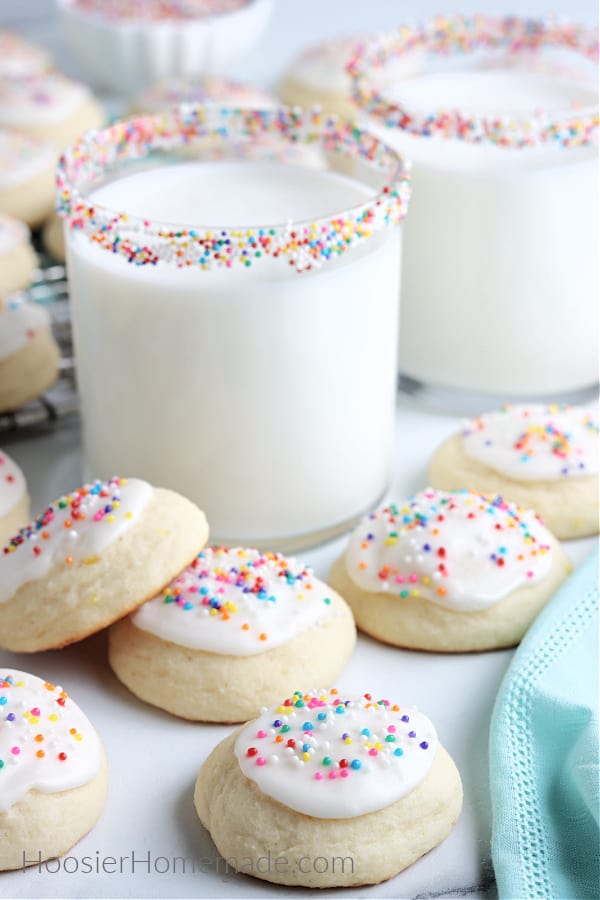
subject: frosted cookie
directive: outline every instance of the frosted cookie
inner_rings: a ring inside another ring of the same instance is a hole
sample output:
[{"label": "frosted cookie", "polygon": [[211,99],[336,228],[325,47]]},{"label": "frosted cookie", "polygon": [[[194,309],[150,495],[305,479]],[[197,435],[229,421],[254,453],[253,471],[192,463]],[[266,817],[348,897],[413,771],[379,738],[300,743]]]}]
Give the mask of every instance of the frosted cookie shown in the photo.
[{"label": "frosted cookie", "polygon": [[173,492],[155,488],[140,479],[113,478],[84,486],[55,501],[34,521],[20,530],[5,546],[0,558],[0,646],[14,651],[29,652],[61,647],[81,639],[113,623],[153,596],[194,558],[207,539],[208,529],[204,515],[189,501]]},{"label": "frosted cookie", "polygon": [[135,114],[156,113],[186,103],[214,104],[222,107],[267,109],[277,106],[277,100],[272,94],[254,85],[224,78],[207,77],[199,79],[185,79],[179,78],[166,81],[159,81],[151,85],[135,98],[131,111]]},{"label": "frosted cookie", "polygon": [[64,855],[95,825],[103,810],[107,791],[107,768],[102,744],[91,723],[63,688],[21,671],[0,667],[0,871],[20,868]]},{"label": "frosted cookie", "polygon": [[277,554],[248,549],[215,547],[201,552],[191,565],[159,595],[110,629],[109,662],[120,680],[141,699],[187,719],[224,722],[246,721],[308,674],[319,684],[337,678],[355,646],[355,625],[347,604],[303,565]]},{"label": "frosted cookie", "polygon": [[535,510],[557,537],[565,540],[598,533],[599,523],[598,492],[599,425],[597,411],[584,407],[547,406],[539,404],[507,406],[465,423],[461,431],[448,438],[435,453],[430,466],[430,481],[434,486],[445,489],[468,487],[481,491],[502,493],[522,505]]},{"label": "frosted cookie", "polygon": [[334,564],[330,578],[331,584],[343,595],[353,610],[358,627],[378,639],[397,646],[436,651],[461,652],[513,646],[519,642],[530,625],[570,571],[570,565],[559,544],[536,515],[498,497],[486,496],[465,490],[449,494],[428,488],[405,502],[384,506],[363,519],[350,536],[346,552]]},{"label": "frosted cookie", "polygon": [[4,545],[17,530],[29,520],[30,512],[29,498],[25,478],[19,466],[4,452],[0,449],[0,547]]},{"label": "frosted cookie", "polygon": [[40,75],[48,71],[51,67],[51,58],[45,49],[26,40],[16,33],[8,30],[0,29],[0,79],[26,77]]},{"label": "frosted cookie", "polygon": [[104,114],[88,88],[81,83],[72,80],[61,74],[55,72],[46,75],[0,81],[0,128],[15,129],[50,141],[59,152],[88,130],[103,125]]},{"label": "frosted cookie", "polygon": [[42,237],[44,247],[50,256],[57,261],[61,263],[65,263],[65,247],[63,226],[62,219],[54,212],[44,225]]},{"label": "frosted cookie", "polygon": [[[455,764],[439,742],[432,722],[414,709],[375,699],[370,695],[346,695],[333,689],[326,691],[295,692],[219,743],[202,766],[196,783],[194,799],[199,818],[210,833],[220,854],[240,871],[274,883],[321,888],[378,883],[395,875],[447,838],[460,813],[462,802],[461,780]],[[272,862],[267,871],[256,862],[267,855]]]},{"label": "frosted cookie", "polygon": [[0,212],[0,298],[25,288],[30,284],[33,272],[37,266],[37,259],[30,242],[29,230],[25,224]]},{"label": "frosted cookie", "polygon": [[0,211],[23,221],[32,228],[37,227],[49,216],[54,206],[54,173],[56,165],[56,151],[52,144],[42,139],[0,128]]},{"label": "frosted cookie", "polygon": [[[321,106],[325,113],[334,113],[347,118],[356,118],[360,113],[352,98],[352,81],[346,70],[347,65],[353,57],[353,52],[362,39],[358,37],[346,37],[332,40],[310,47],[294,60],[285,73],[279,85],[278,93],[282,100],[289,105],[310,108],[315,105]],[[418,59],[416,54],[411,54],[412,58],[404,60],[398,59],[386,69],[386,78],[393,81],[415,74],[418,69]]]},{"label": "frosted cookie", "polygon": [[[154,114],[184,103],[200,103],[211,106],[251,109],[274,109],[279,104],[274,96],[253,85],[216,78],[208,78],[194,81],[180,79],[172,82],[160,82],[152,86],[136,99],[133,110]],[[262,131],[250,136],[227,135],[227,139],[210,138],[196,139],[188,146],[191,157],[213,160],[233,159],[258,160],[269,160],[313,167],[325,167],[325,159],[319,148],[301,142],[294,144],[274,134]]]},{"label": "frosted cookie", "polygon": [[25,301],[21,296],[14,296],[0,303],[0,413],[13,410],[41,395],[57,380],[59,362],[59,349],[52,336],[48,311],[38,304]]}]

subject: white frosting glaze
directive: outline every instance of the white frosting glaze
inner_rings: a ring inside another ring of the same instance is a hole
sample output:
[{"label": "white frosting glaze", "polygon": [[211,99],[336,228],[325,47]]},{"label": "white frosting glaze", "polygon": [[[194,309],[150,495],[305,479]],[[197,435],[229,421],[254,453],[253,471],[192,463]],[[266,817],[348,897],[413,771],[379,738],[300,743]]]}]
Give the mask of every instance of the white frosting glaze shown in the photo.
[{"label": "white frosting glaze", "polygon": [[0,126],[7,128],[27,128],[31,121],[51,123],[60,122],[75,114],[79,108],[89,98],[89,91],[85,86],[58,73],[52,73],[44,75],[0,81]]},{"label": "white frosting glaze", "polygon": [[207,78],[203,79],[176,79],[158,82],[146,89],[137,99],[135,107],[153,113],[184,103],[201,103],[240,108],[274,108],[277,104],[276,99],[269,93],[254,85],[217,78]]},{"label": "white frosting glaze", "polygon": [[438,741],[433,724],[415,709],[393,705],[389,701],[373,699],[369,694],[348,696],[333,689],[328,691],[297,692],[278,706],[272,707],[242,729],[236,741],[235,751],[242,773],[258,785],[262,792],[297,812],[319,818],[353,818],[388,806],[410,792],[426,778],[435,757]]},{"label": "white frosting glaze", "polygon": [[29,239],[29,230],[25,224],[1,212],[0,213],[0,256],[10,253],[21,245],[27,243]]},{"label": "white frosting glaze", "polygon": [[18,465],[4,451],[0,450],[0,517],[4,516],[13,510],[22,499],[26,492],[26,482],[23,473]]},{"label": "white frosting glaze", "polygon": [[209,548],[202,551],[192,565],[173,581],[162,594],[140,607],[131,618],[136,627],[181,646],[215,653],[245,656],[258,654],[292,640],[298,633],[327,621],[333,615],[329,587],[314,577],[310,569],[281,555],[242,548]]},{"label": "white frosting glaze", "polygon": [[364,518],[351,535],[345,557],[347,570],[352,580],[364,591],[398,595],[399,604],[406,597],[420,597],[453,610],[464,612],[487,609],[520,587],[540,580],[548,573],[552,562],[551,537],[536,514],[506,502],[500,497],[484,496],[467,490],[448,493],[429,488],[404,503],[386,505]]},{"label": "white frosting glaze", "polygon": [[50,62],[48,55],[45,50],[24,40],[20,35],[10,31],[0,30],[0,78],[18,78],[41,74],[49,68]]},{"label": "white frosting glaze", "polygon": [[520,481],[560,480],[569,477],[589,476],[598,472],[599,444],[598,412],[592,408],[548,406],[540,405],[507,406],[466,423],[462,432],[464,449],[468,456],[500,473]]},{"label": "white frosting glaze", "polygon": [[12,598],[18,589],[27,582],[44,577],[53,565],[70,565],[75,562],[93,565],[101,553],[135,524],[153,493],[153,487],[143,480],[114,478],[105,482],[98,481],[78,489],[54,502],[34,521],[20,531],[7,545],[0,556],[0,602],[5,602]]},{"label": "white frosting glaze", "polygon": [[50,318],[48,312],[38,304],[26,301],[18,294],[4,301],[4,305],[0,309],[0,359],[6,358],[23,348],[40,329],[50,329]]},{"label": "white frosting glaze", "polygon": [[56,151],[52,144],[44,140],[24,134],[5,130],[0,127],[0,190],[21,184],[47,170],[51,179],[56,157]]},{"label": "white frosting glaze", "polygon": [[102,750],[99,738],[88,719],[60,686],[55,686],[31,674],[11,669],[0,669],[0,813],[4,813],[33,789],[46,793],[54,793],[76,788],[88,783],[96,777],[102,765]]}]

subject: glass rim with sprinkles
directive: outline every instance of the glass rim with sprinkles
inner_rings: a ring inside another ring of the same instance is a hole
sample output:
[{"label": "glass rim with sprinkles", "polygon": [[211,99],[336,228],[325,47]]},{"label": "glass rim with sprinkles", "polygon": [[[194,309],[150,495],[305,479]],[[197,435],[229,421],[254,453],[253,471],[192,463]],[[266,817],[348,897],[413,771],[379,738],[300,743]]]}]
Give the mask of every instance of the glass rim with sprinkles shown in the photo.
[{"label": "glass rim with sprinkles", "polygon": [[436,110],[423,113],[385,95],[381,77],[382,70],[397,59],[425,53],[445,58],[456,56],[466,57],[480,51],[505,51],[513,57],[522,57],[545,48],[568,50],[592,62],[598,62],[598,39],[596,29],[554,17],[538,18],[478,15],[440,15],[426,21],[402,25],[396,31],[376,36],[357,45],[346,69],[352,80],[353,100],[364,112],[388,127],[397,128],[418,137],[452,139],[474,144],[490,143],[503,148],[526,148],[552,143],[568,148],[597,144],[599,120],[598,104],[551,113],[542,111],[513,115],[481,115],[455,109]]},{"label": "glass rim with sprinkles", "polygon": [[[281,106],[275,109],[232,109],[186,103],[167,111],[119,122],[105,129],[88,132],[62,155],[57,168],[57,211],[69,228],[81,232],[94,244],[137,265],[168,263],[181,268],[195,266],[204,271],[216,266],[231,268],[235,263],[247,267],[266,258],[277,258],[301,272],[315,268],[352,250],[385,229],[399,224],[407,213],[410,197],[410,170],[402,155],[375,135],[355,123],[324,114],[317,108],[306,111]],[[319,146],[327,155],[362,161],[380,174],[383,186],[364,202],[342,211],[310,221],[290,221],[254,226],[227,227],[159,222],[104,207],[90,200],[89,194],[113,175],[121,164],[138,163],[152,158],[153,153],[171,154],[197,140],[244,141],[268,134],[291,145]]]}]

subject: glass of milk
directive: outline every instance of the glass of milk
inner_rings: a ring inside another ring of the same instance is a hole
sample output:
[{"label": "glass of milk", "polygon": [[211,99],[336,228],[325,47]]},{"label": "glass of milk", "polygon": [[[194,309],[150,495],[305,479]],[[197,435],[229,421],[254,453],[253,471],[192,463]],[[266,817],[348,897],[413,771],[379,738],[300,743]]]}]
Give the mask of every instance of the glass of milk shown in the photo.
[{"label": "glass of milk", "polygon": [[[535,19],[443,16],[421,25],[406,27],[368,42],[350,64],[357,99],[378,133],[412,159],[413,199],[404,238],[399,365],[402,374],[417,382],[438,388],[510,398],[572,397],[598,383],[597,269],[597,136],[598,132],[597,41],[594,31],[562,22]],[[387,69],[414,54],[422,62],[419,74],[390,86],[385,77]]]},{"label": "glass of milk", "polygon": [[[186,494],[206,511],[213,540],[291,549],[314,543],[345,528],[383,496],[390,479],[395,400],[401,228],[409,200],[408,178],[401,156],[367,131],[297,110],[229,110],[187,104],[169,112],[117,124],[101,132],[90,133],[63,155],[58,172],[58,203],[65,222],[77,368],[81,396],[87,476],[104,477],[119,471]],[[307,166],[280,150],[284,143],[314,150]]]}]

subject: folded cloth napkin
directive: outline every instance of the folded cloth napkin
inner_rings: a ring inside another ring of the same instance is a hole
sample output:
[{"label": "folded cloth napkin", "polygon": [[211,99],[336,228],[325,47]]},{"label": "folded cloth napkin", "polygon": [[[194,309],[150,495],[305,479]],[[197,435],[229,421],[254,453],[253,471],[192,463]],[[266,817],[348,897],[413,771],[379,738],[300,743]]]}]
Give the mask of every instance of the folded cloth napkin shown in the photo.
[{"label": "folded cloth napkin", "polygon": [[504,678],[493,711],[490,739],[490,775],[493,811],[492,853],[500,900],[600,898],[598,690],[598,556],[597,552],[573,573],[536,620],[517,651]]}]

